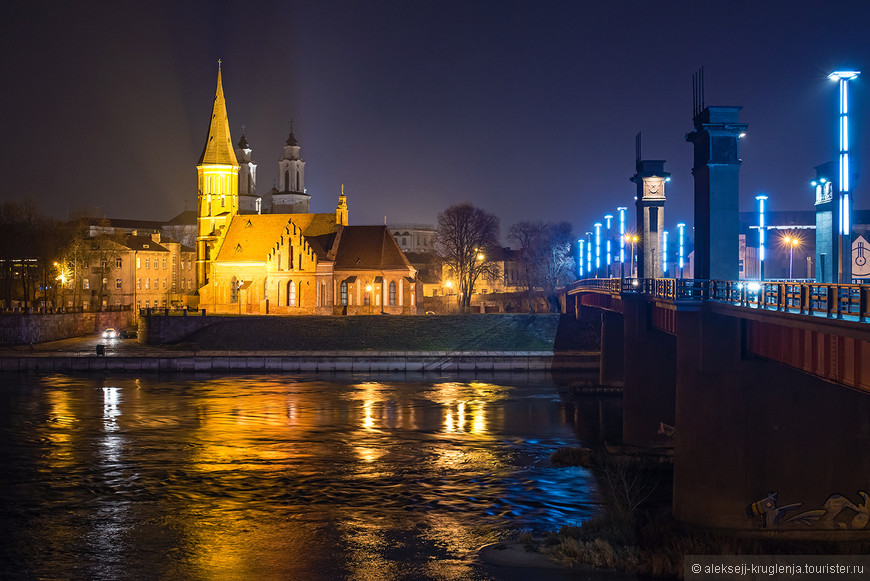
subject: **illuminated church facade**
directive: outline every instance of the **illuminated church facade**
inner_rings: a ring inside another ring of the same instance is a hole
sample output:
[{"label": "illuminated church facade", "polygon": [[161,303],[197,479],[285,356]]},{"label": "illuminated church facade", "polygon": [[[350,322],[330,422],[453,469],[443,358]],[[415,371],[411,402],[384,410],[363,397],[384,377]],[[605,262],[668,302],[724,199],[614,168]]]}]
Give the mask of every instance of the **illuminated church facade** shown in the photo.
[{"label": "illuminated church facade", "polygon": [[310,197],[304,187],[305,162],[300,158],[300,147],[291,129],[279,167],[279,187],[271,189],[268,214],[263,200],[256,192],[256,169],[246,137],[242,135],[237,148],[233,148],[219,65],[216,94],[206,142],[197,166],[198,180],[196,259],[196,276],[199,299],[198,307],[210,313],[245,314],[416,314],[422,294],[422,284],[417,281],[417,271],[410,264],[386,226],[350,226],[347,200],[343,187],[334,213],[309,213]]}]

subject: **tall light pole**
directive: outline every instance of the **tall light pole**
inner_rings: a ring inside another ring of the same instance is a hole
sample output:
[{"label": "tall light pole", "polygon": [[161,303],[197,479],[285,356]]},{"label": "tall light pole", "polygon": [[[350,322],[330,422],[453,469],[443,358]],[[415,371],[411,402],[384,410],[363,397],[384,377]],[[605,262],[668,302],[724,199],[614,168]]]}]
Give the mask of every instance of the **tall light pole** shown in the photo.
[{"label": "tall light pole", "polygon": [[592,276],[592,232],[587,231],[585,234],[586,236],[586,253],[587,267],[586,271],[588,276]]},{"label": "tall light pole", "polygon": [[684,233],[686,224],[681,222],[677,224],[678,230],[678,253],[679,259],[678,263],[679,269],[679,278],[682,279],[683,277],[684,259]]},{"label": "tall light pole", "polygon": [[762,194],[755,196],[759,203],[759,280],[763,281],[764,280],[765,240],[765,223],[764,218],[765,202],[768,198],[768,196]]},{"label": "tall light pole", "polygon": [[619,250],[620,272],[620,278],[624,278],[625,245],[625,222],[627,207],[618,207],[617,210],[619,214]]},{"label": "tall light pole", "polygon": [[600,275],[601,259],[601,235],[602,223],[597,222],[592,226],[594,226],[595,236],[595,276],[597,279]]},{"label": "tall light pole", "polygon": [[607,278],[610,278],[612,275],[611,265],[612,259],[612,255],[611,228],[611,224],[613,216],[609,214],[605,215],[606,233],[606,256],[607,274]]},{"label": "tall light pole", "polygon": [[578,261],[579,269],[578,275],[581,279],[584,275],[584,248],[585,240],[579,238],[578,240],[579,253],[578,251],[579,259]]},{"label": "tall light pole", "polygon": [[[829,79],[837,81],[839,86],[839,198],[838,206],[839,216],[838,255],[838,274],[840,283],[851,283],[851,238],[849,166],[848,104],[848,97],[847,93],[848,81],[855,79],[861,71],[835,71],[828,76]],[[848,259],[844,259],[844,253],[848,253]]]},{"label": "tall light pole", "polygon": [[795,247],[800,246],[800,239],[796,236],[788,236],[788,235],[783,238],[783,242],[788,246],[789,250],[789,279],[793,279],[793,254]]}]

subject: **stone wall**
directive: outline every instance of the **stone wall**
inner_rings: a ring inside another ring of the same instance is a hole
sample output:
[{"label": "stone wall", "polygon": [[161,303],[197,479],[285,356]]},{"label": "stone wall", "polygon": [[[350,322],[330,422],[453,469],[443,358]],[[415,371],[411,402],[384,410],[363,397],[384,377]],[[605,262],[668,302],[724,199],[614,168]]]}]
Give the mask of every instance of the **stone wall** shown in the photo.
[{"label": "stone wall", "polygon": [[87,335],[111,327],[122,329],[135,326],[137,320],[133,310],[123,311],[95,312],[52,314],[25,314],[0,316],[0,345],[16,345],[51,341]]}]

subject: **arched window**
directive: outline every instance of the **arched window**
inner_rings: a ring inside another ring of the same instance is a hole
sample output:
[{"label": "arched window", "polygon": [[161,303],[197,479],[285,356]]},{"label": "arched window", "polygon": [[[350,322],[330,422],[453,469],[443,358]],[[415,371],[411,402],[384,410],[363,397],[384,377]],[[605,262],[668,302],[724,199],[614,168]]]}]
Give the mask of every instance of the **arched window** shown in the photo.
[{"label": "arched window", "polygon": [[396,306],[396,285],[395,281],[391,281],[389,287],[389,306]]},{"label": "arched window", "polygon": [[296,286],[295,282],[291,280],[287,284],[287,306],[296,306],[297,299],[296,292]]},{"label": "arched window", "polygon": [[340,287],[340,300],[342,306],[348,306],[348,285],[346,281],[342,281]]},{"label": "arched window", "polygon": [[239,286],[236,277],[232,277],[230,281],[230,303],[238,303],[238,294]]},{"label": "arched window", "polygon": [[300,186],[300,173],[298,170],[296,173],[296,192],[301,191]]},{"label": "arched window", "polygon": [[289,191],[290,187],[290,183],[289,170],[285,170],[284,176],[284,180],[285,190],[283,191]]}]

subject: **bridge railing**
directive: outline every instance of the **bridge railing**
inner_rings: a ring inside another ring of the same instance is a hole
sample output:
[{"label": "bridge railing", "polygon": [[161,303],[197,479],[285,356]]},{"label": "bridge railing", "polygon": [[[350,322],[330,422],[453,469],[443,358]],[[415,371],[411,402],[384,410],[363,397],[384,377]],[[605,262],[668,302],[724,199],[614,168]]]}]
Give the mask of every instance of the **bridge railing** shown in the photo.
[{"label": "bridge railing", "polygon": [[568,292],[573,293],[585,289],[613,294],[639,294],[670,301],[715,301],[743,307],[810,315],[820,315],[832,318],[854,317],[862,323],[870,319],[870,285],[821,283],[801,281],[731,281],[684,279],[588,279],[576,281],[568,286]]}]

